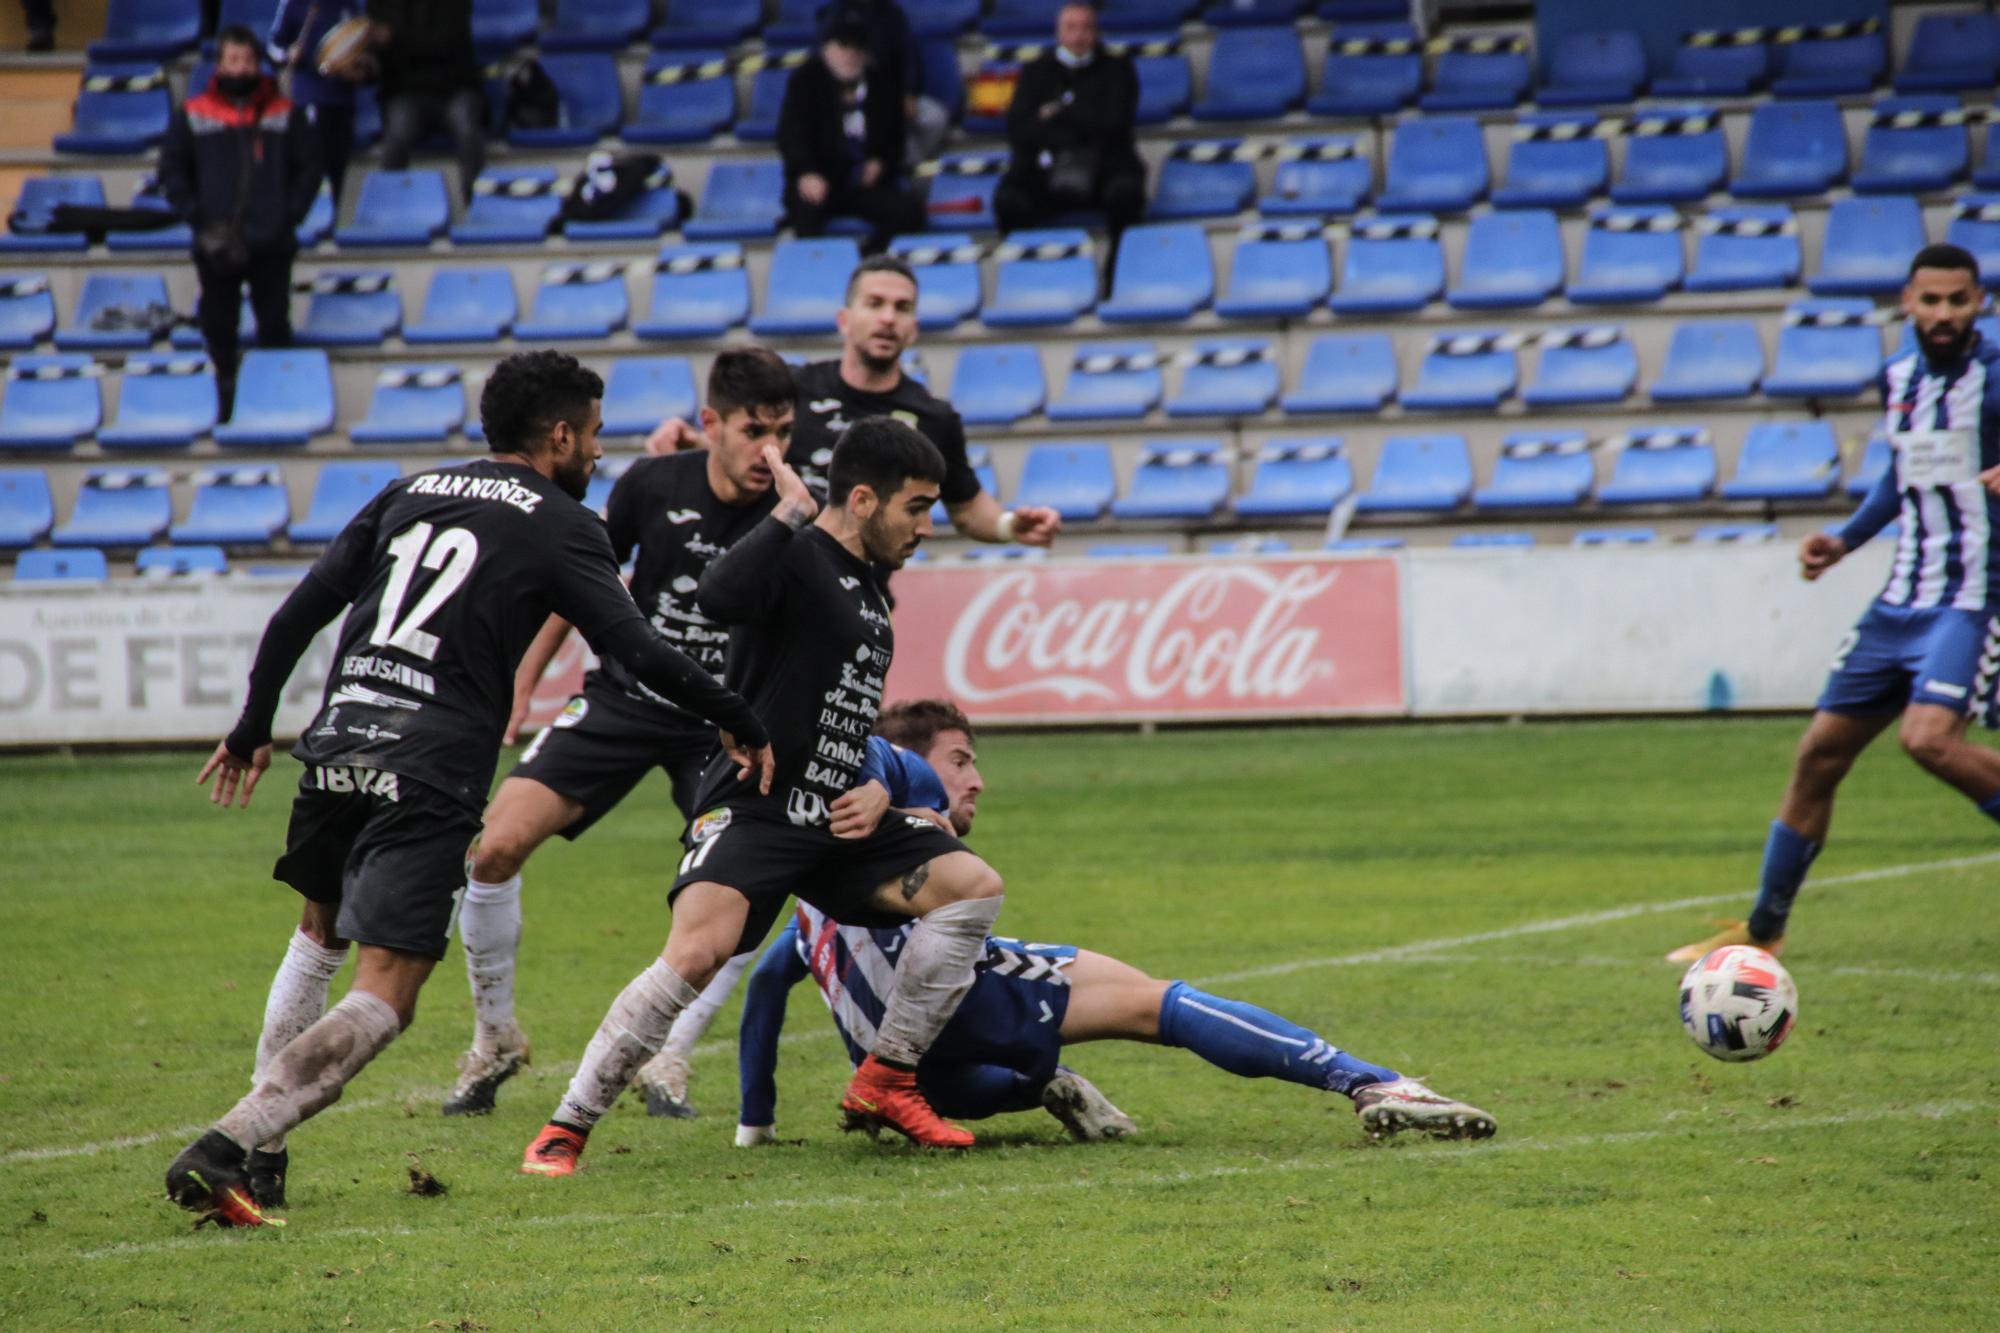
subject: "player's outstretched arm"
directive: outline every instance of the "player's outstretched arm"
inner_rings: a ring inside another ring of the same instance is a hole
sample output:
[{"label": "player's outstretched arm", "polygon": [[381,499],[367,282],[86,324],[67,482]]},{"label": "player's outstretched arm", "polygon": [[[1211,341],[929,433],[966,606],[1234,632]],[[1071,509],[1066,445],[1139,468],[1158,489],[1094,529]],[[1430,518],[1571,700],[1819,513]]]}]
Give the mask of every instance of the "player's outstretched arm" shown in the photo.
[{"label": "player's outstretched arm", "polygon": [[739,751],[764,770],[764,785],[768,789],[771,774],[768,732],[743,697],[710,676],[701,666],[661,637],[635,610],[634,614],[601,632],[594,646],[601,656],[617,660],[650,690],[712,722],[724,733],[733,754]]},{"label": "player's outstretched arm", "polygon": [[210,793],[211,804],[227,807],[240,790],[241,806],[248,807],[255,787],[271,761],[272,747],[268,744],[256,748],[247,761],[230,752],[228,741],[222,741],[197,776],[197,785],[207,785],[212,774],[215,781]]},{"label": "player's outstretched arm", "polygon": [[829,809],[829,831],[837,838],[862,839],[872,834],[891,807],[890,791],[879,780],[871,779],[851,789],[835,800]]},{"label": "player's outstretched arm", "polygon": [[315,636],[343,610],[348,601],[309,570],[273,615],[263,634],[251,668],[247,698],[236,725],[201,770],[196,784],[207,786],[212,775],[216,782],[209,795],[212,803],[226,807],[240,790],[240,805],[247,808],[259,775],[269,767],[272,726],[282,688]]},{"label": "player's outstretched arm", "polygon": [[818,513],[818,504],[776,447],[767,443],[762,450],[763,460],[772,471],[778,502],[772,513],[708,565],[697,588],[697,604],[704,615],[721,624],[737,624],[756,619],[770,611],[782,590],[781,572],[783,556],[796,532],[812,522]]},{"label": "player's outstretched arm", "polygon": [[534,690],[570,632],[571,625],[558,615],[551,615],[530,645],[517,668],[514,684],[514,699],[503,737],[503,744],[513,745],[530,711]]},{"label": "player's outstretched arm", "polygon": [[675,416],[664,421],[649,435],[645,445],[646,453],[651,456],[662,456],[684,451],[706,449],[711,446],[708,438],[696,425]]},{"label": "player's outstretched arm", "polygon": [[947,511],[958,533],[976,540],[991,543],[1017,542],[1026,546],[1050,546],[1061,527],[1061,517],[1055,510],[1036,506],[1024,506],[1005,510],[991,494],[982,490],[970,499],[959,504],[947,506]]}]

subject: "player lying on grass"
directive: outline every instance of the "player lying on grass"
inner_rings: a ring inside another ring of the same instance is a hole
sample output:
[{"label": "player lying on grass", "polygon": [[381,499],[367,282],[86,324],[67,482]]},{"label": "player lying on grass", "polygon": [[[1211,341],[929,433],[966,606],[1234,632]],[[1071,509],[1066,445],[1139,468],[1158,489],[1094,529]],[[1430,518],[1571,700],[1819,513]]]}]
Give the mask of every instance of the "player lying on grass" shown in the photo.
[{"label": "player lying on grass", "polygon": [[[1078,948],[987,937],[972,989],[916,1069],[919,1088],[940,1115],[969,1120],[1038,1108],[1051,1112],[1079,1142],[1132,1134],[1134,1124],[1085,1079],[1058,1062],[1063,1048],[1084,1041],[1118,1039],[1181,1047],[1238,1076],[1278,1078],[1351,1097],[1366,1129],[1377,1138],[1412,1128],[1441,1138],[1485,1138],[1495,1133],[1495,1120],[1482,1110],[1436,1093],[1420,1082],[1342,1051],[1313,1032],[1254,1005],[1205,993],[1182,981],[1160,981],[1115,958]],[[750,976],[740,1037],[741,1102],[736,1142],[742,1147],[774,1141],[776,1048],[790,988],[809,975],[816,981],[853,1063],[862,1061],[898,984],[908,928],[872,929],[841,924],[803,902]],[[981,782],[971,754],[971,727],[952,705],[919,700],[916,717],[885,715],[886,729],[917,743],[906,750],[871,742],[876,761],[863,772],[872,780],[854,794],[853,817],[892,817],[917,805],[945,812],[961,834],[968,831]],[[926,745],[920,725],[930,719],[954,724],[937,727]]]}]

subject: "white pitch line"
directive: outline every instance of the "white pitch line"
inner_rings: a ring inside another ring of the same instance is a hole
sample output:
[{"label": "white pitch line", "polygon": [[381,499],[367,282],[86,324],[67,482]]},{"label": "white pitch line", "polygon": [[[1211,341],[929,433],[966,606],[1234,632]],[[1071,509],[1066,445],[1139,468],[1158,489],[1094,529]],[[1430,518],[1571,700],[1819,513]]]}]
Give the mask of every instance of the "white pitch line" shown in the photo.
[{"label": "white pitch line", "polygon": [[[1728,1121],[1696,1127],[1683,1120],[1665,1128],[1543,1138],[1504,1139],[1472,1145],[1425,1144],[1398,1152],[1397,1169],[1440,1164],[1468,1168],[1523,1152],[1562,1152],[1700,1137],[1702,1129],[1718,1136],[1779,1133],[1908,1119],[1939,1121],[2000,1110],[1990,1102],[1955,1100],[1901,1107],[1881,1107],[1828,1115]],[[448,1229],[457,1233],[504,1231],[520,1226],[604,1227],[694,1219],[719,1210],[734,1213],[881,1206],[885,1197],[853,1193],[719,1202],[711,1208],[586,1214],[523,1215],[480,1219]],[[1093,1175],[1093,1188],[1156,1188],[1209,1180],[1347,1169],[1354,1161],[1344,1155],[1322,1153],[1306,1158],[1114,1177]],[[97,1260],[176,1251],[218,1242],[211,1238],[185,1234],[155,1242],[122,1242],[77,1253],[78,1259]],[[915,1192],[916,1197],[942,1201],[975,1195],[981,1199],[1047,1191],[1045,1181],[998,1184],[962,1184]],[[415,1234],[413,1228],[348,1226],[311,1231],[313,1241]],[[897,1192],[896,1198],[909,1199],[913,1192]]]},{"label": "white pitch line", "polygon": [[[1647,958],[1579,957],[1553,959],[1542,955],[1456,953],[1423,954],[1408,961],[1427,963],[1560,967],[1582,966],[1607,969],[1660,972],[1657,964]],[[1972,972],[1863,966],[1829,966],[1811,968],[1813,975],[1921,981],[1941,985],[2000,987],[2000,972]]]}]

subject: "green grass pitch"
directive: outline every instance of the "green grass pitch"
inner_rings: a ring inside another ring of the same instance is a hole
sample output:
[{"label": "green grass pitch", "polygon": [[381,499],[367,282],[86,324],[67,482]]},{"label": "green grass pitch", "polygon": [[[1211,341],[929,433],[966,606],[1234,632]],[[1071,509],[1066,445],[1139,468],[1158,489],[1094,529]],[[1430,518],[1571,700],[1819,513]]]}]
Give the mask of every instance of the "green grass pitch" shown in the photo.
[{"label": "green grass pitch", "polygon": [[[780,1148],[733,1149],[733,1005],[696,1061],[696,1122],[651,1121],[630,1097],[601,1125],[576,1179],[525,1178],[515,1167],[610,999],[658,950],[678,824],[658,778],[579,844],[552,844],[529,866],[519,1003],[538,1058],[487,1119],[446,1122],[437,1113],[471,1010],[456,946],[431,982],[417,1025],[294,1141],[288,1229],[200,1234],[162,1196],[162,1170],[181,1142],[244,1092],[266,987],[297,913],[291,894],[268,881],[298,765],[282,758],[249,812],[210,810],[192,783],[196,754],[4,758],[0,774],[0,1326],[130,1328],[1120,1327],[1161,1321],[1299,1328],[1995,1328],[2000,1320],[2000,845],[1994,827],[1885,744],[1855,771],[1786,957],[1801,988],[1801,1027],[1781,1053],[1745,1067],[1711,1062],[1680,1033],[1666,951],[1744,903],[1800,722],[1740,719],[1515,726],[1404,726],[988,737],[977,845],[1008,878],[1007,933],[1081,944],[1285,1013],[1341,1045],[1488,1107],[1501,1129],[1488,1144],[1368,1143],[1345,1100],[1279,1082],[1235,1080],[1184,1052],[1113,1043],[1072,1049],[1071,1059],[1140,1123],[1135,1140],[1079,1148],[1040,1112],[983,1123],[972,1154],[935,1157],[834,1131],[844,1063],[818,998],[795,992],[780,1072]],[[434,1198],[409,1191],[413,1165],[448,1187]]]}]

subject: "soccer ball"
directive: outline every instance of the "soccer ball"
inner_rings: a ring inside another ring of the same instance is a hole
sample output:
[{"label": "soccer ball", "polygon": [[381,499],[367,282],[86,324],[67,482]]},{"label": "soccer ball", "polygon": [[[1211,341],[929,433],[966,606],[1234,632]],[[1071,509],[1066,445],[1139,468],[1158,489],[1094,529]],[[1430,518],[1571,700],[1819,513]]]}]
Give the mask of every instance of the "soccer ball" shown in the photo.
[{"label": "soccer ball", "polygon": [[1694,1043],[1712,1057],[1729,1062],[1757,1060],[1777,1050],[1794,1028],[1798,1006],[1796,987],[1789,973],[1769,952],[1749,946],[1727,946],[1710,952],[1691,966],[1680,981],[1679,998],[1681,1022]]}]

